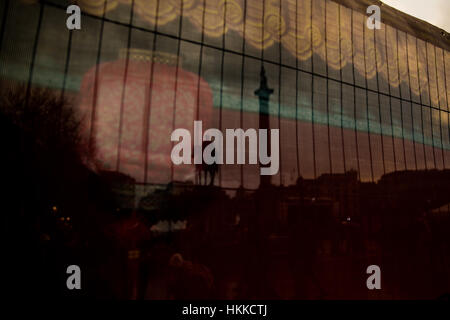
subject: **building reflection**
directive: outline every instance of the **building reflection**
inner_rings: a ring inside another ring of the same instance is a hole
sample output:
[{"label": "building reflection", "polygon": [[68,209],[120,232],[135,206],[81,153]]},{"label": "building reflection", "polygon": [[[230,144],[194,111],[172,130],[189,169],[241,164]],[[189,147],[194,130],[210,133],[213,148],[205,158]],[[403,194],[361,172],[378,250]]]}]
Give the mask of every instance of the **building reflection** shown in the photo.
[{"label": "building reflection", "polygon": [[[196,185],[189,183],[173,183],[163,188],[159,187],[142,197],[134,211],[123,213],[125,221],[132,220],[151,231],[151,241],[129,242],[128,253],[137,249],[140,273],[126,273],[126,277],[134,278],[139,298],[226,298],[299,299],[436,298],[448,291],[448,280],[449,242],[446,231],[449,226],[449,204],[450,170],[401,171],[385,175],[378,183],[360,182],[354,170],[343,174],[325,174],[315,179],[299,179],[294,186],[269,186],[255,190],[236,189],[232,192],[212,186]],[[380,265],[384,276],[382,294],[370,292],[365,287],[365,268],[372,264]],[[171,284],[170,276],[179,277],[178,271],[187,277]],[[201,293],[193,283],[198,281],[204,285]],[[125,193],[118,191],[118,198],[122,200]],[[179,266],[187,263],[186,271]],[[178,286],[187,286],[182,291]]]}]

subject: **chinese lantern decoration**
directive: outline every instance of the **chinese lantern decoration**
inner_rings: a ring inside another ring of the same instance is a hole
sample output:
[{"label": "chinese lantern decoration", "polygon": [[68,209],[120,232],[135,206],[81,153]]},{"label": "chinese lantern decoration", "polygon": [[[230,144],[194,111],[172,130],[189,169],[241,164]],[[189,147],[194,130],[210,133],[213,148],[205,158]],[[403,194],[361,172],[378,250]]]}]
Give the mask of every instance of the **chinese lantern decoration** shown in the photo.
[{"label": "chinese lantern decoration", "polygon": [[171,133],[178,128],[189,129],[192,137],[194,120],[202,120],[204,128],[208,126],[212,115],[212,92],[207,82],[197,75],[182,69],[179,57],[170,54],[137,49],[121,50],[118,60],[101,64],[92,68],[84,75],[81,86],[81,98],[80,109],[83,115],[83,126],[88,134],[90,145],[95,147],[96,156],[100,169],[118,171],[134,178],[137,182],[166,183],[172,179],[178,181],[193,180],[194,168],[190,165],[173,166],[170,156],[173,144],[170,139]]}]

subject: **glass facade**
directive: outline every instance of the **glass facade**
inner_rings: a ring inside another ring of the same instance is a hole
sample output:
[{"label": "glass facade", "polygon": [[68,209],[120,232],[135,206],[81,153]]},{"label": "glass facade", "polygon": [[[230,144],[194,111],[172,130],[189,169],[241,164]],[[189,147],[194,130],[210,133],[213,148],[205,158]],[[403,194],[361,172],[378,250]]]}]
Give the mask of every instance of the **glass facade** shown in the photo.
[{"label": "glass facade", "polygon": [[[382,22],[380,30],[367,28],[365,13],[328,0],[163,0],[81,0],[81,30],[66,29],[68,1],[14,1],[0,3],[0,86],[3,97],[20,88],[28,98],[37,88],[46,88],[72,105],[80,120],[80,145],[92,155],[86,167],[102,177],[116,174],[128,182],[112,181],[118,191],[117,210],[139,221],[148,234],[169,234],[167,254],[177,252],[208,270],[217,297],[320,298],[398,298],[437,297],[450,289],[449,241],[444,235],[449,226],[450,198],[450,130],[449,119],[450,51]],[[257,164],[220,164],[207,187],[197,177],[212,172],[198,165],[174,165],[170,157],[172,148],[171,133],[179,127],[193,132],[194,120],[202,120],[204,128],[231,129],[263,128],[261,118],[267,116],[269,129],[279,129],[279,171],[264,183]],[[143,257],[146,252],[156,252],[155,245],[127,243],[128,257],[114,259],[126,265],[122,284],[109,279],[120,271],[104,271],[103,280],[112,282],[110,296],[126,298],[168,298],[163,289],[150,289],[160,271]],[[377,263],[385,273],[382,293],[365,290],[365,267]],[[262,66],[271,90],[267,114],[262,115],[256,90],[260,87]],[[427,274],[416,286],[409,283],[407,276]],[[73,221],[85,221],[73,230],[83,230],[87,218],[69,214]],[[133,249],[140,253],[137,263],[128,256]],[[140,270],[147,268],[148,274],[142,279]],[[182,297],[175,288],[170,297]],[[234,284],[239,293],[229,291]],[[100,289],[91,295],[105,294]],[[198,297],[196,291],[186,297]],[[64,197],[56,197],[61,204]]]}]

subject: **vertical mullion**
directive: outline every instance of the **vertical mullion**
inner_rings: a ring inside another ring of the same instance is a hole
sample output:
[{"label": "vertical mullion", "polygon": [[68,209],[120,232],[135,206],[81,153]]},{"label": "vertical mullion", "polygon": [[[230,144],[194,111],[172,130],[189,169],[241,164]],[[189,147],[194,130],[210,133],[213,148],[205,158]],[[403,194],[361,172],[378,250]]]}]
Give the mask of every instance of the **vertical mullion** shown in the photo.
[{"label": "vertical mullion", "polygon": [[296,107],[295,110],[295,118],[296,140],[296,146],[297,166],[297,178],[301,177],[300,176],[300,164],[299,149],[298,128],[298,74],[299,68],[298,63],[298,59],[299,59],[297,55],[298,53],[298,0],[296,0],[295,19],[295,46],[296,50],[295,59],[295,72],[296,80],[295,84],[296,88],[295,93],[296,91],[295,100]]},{"label": "vertical mullion", "polygon": [[[430,114],[431,128],[432,147],[433,151],[433,156],[434,168],[438,168],[436,166],[436,158],[434,142],[433,129],[432,112],[431,103],[431,99],[430,102],[430,106],[429,108],[423,105],[422,97],[422,93],[420,81],[420,76],[419,63],[418,58],[419,54],[418,50],[417,37],[416,38],[416,43],[415,41],[416,49],[416,54],[417,72],[419,92],[419,97],[421,113],[422,123],[423,145],[425,165],[425,168],[428,168],[426,153],[425,148],[425,131],[424,126],[423,115],[424,109],[429,109]],[[427,78],[429,84],[428,58],[428,51],[426,43],[425,44],[426,52],[427,74]]]},{"label": "vertical mullion", "polygon": [[[444,83],[445,87],[447,104],[447,109],[446,111],[448,120],[447,121],[447,125],[449,130],[447,131],[449,136],[449,143],[450,141],[450,106],[448,100],[448,91],[446,74],[445,55],[445,50],[442,50],[443,60],[444,79]],[[447,148],[446,152],[450,152]],[[446,168],[447,167],[443,168],[446,169]],[[450,209],[450,204],[449,207]]]},{"label": "vertical mullion", "polygon": [[27,85],[26,90],[26,95],[25,108],[28,108],[29,98],[31,92],[32,80],[34,73],[34,68],[36,57],[37,49],[40,37],[40,32],[42,24],[43,17],[44,11],[44,4],[40,2],[40,7],[38,21],[37,28],[35,36],[35,40],[33,45],[32,54],[29,72]]},{"label": "vertical mullion", "polygon": [[[9,5],[9,0],[5,0],[4,7],[4,11],[2,19],[2,23],[0,27],[0,54],[1,54],[3,47],[3,40],[5,32],[6,26],[6,22],[8,17]],[[0,83],[0,91],[1,89],[1,81]]]},{"label": "vertical mullion", "polygon": [[416,148],[416,143],[414,131],[414,126],[413,107],[412,94],[411,81],[411,77],[409,63],[408,41],[408,35],[409,34],[405,33],[405,40],[406,46],[405,44],[406,50],[407,66],[408,78],[409,84],[408,82],[409,87],[410,97],[410,103],[411,117],[412,129],[411,127],[413,142],[414,157],[416,172],[418,169],[417,163]]},{"label": "vertical mullion", "polygon": [[330,174],[333,174],[332,156],[330,140],[330,136],[329,113],[329,80],[330,82],[329,75],[328,55],[327,22],[327,0],[324,0],[324,22],[325,20],[324,27],[324,36],[325,50],[326,78],[326,104],[327,120],[327,124],[328,146],[328,150],[329,162]]},{"label": "vertical mullion", "polygon": [[[282,3],[280,0],[279,5],[279,58],[279,65],[278,86],[278,127],[280,131],[281,129],[281,120],[280,116],[281,108],[281,88],[282,66],[282,55],[281,48],[282,50],[281,41],[281,23],[282,7]],[[280,146],[279,159],[279,166],[280,182],[280,186],[284,185],[283,184],[282,163],[282,151],[281,153],[282,148]]]},{"label": "vertical mullion", "polygon": [[94,147],[95,143],[95,122],[97,102],[98,91],[99,69],[100,62],[104,28],[107,3],[108,0],[104,0],[103,12],[100,24],[99,42],[97,50],[97,55],[96,62],[94,79],[93,98],[93,102],[91,113],[91,117],[89,143],[89,148],[90,150]]},{"label": "vertical mullion", "polygon": [[70,63],[71,53],[72,42],[73,34],[73,30],[69,30],[69,34],[68,41],[66,57],[64,72],[62,87],[61,94],[61,98],[64,98],[65,92],[65,88],[67,80],[67,76]]},{"label": "vertical mullion", "polygon": [[197,98],[196,103],[197,101],[196,120],[200,119],[199,118],[200,98],[200,87],[202,67],[203,54],[204,42],[204,31],[206,4],[206,0],[203,0],[202,22],[202,26],[201,41],[200,45],[199,62],[198,72],[197,87]]},{"label": "vertical mullion", "polygon": [[[174,93],[173,103],[172,126],[172,133],[175,129],[176,121],[176,114],[177,98],[178,82],[179,70],[179,66],[181,47],[181,34],[182,30],[183,18],[184,3],[185,2],[181,1],[180,14],[180,20],[178,28],[177,47],[177,51],[175,76]],[[172,161],[171,162],[171,182],[173,182],[174,178],[174,165]],[[172,149],[174,144],[172,140]]]},{"label": "vertical mullion", "polygon": [[[384,153],[384,140],[382,128],[381,106],[380,96],[381,92],[380,93],[379,79],[378,60],[377,55],[377,51],[376,32],[374,32],[374,44],[375,60],[377,91],[378,108],[380,127],[381,150],[382,154],[383,170],[383,174],[386,174],[385,156]],[[385,27],[386,30],[386,24],[384,27]]]},{"label": "vertical mullion", "polygon": [[365,33],[366,27],[363,18],[363,40],[364,60],[365,80],[366,108],[366,112],[367,124],[368,128],[367,129],[368,139],[369,155],[370,161],[371,175],[371,179],[373,183],[374,181],[373,163],[372,160],[371,139],[370,132],[369,117],[369,113],[368,92],[368,81],[367,77],[366,48],[366,37]]},{"label": "vertical mullion", "polygon": [[[68,30],[69,35],[68,38],[67,48],[66,55],[64,70],[63,80],[61,90],[60,99],[63,101],[65,98],[65,92],[67,80],[67,76],[69,71],[69,67],[71,58],[72,47],[73,35],[74,30]],[[60,109],[59,107],[58,124],[58,134],[60,134],[62,122],[62,105]]]},{"label": "vertical mullion", "polygon": [[314,181],[317,177],[317,173],[316,154],[315,140],[314,109],[314,76],[315,78],[314,71],[314,59],[313,36],[313,0],[310,0],[311,4],[310,21],[311,24],[310,29],[310,35],[311,57],[311,110],[312,118],[311,116],[312,129],[312,133],[313,157]]},{"label": "vertical mullion", "polygon": [[400,70],[399,63],[399,43],[398,39],[399,35],[398,33],[398,29],[394,29],[396,30],[397,56],[397,68],[399,84],[400,107],[400,116],[402,128],[402,138],[403,152],[403,156],[405,168],[407,171],[406,151],[404,133],[403,111],[403,103],[401,84]]},{"label": "vertical mullion", "polygon": [[[245,42],[246,22],[246,18],[247,0],[245,0],[244,6],[244,21],[243,32],[242,53],[241,75],[240,90],[240,125],[242,129],[243,127],[243,111],[244,105],[243,107],[244,91],[244,81],[245,59]],[[240,187],[243,188],[244,184],[243,165],[240,165]],[[243,142],[245,147],[245,137]]]},{"label": "vertical mullion", "polygon": [[[204,30],[205,18],[206,4],[206,0],[203,0],[202,21],[201,41],[200,42],[199,62],[198,71],[197,84],[196,105],[196,115],[195,120],[199,120],[200,114],[200,89],[202,66],[203,55],[204,41]],[[200,147],[201,152],[203,157],[203,143]],[[202,173],[200,172],[199,181],[200,186],[201,184],[201,175]],[[206,173],[205,176],[205,184],[207,183],[206,178]],[[195,153],[195,148],[194,151]]]},{"label": "vertical mullion", "polygon": [[263,4],[262,13],[262,21],[261,38],[261,58],[260,56],[261,61],[261,65],[263,65],[264,59],[264,40],[265,20],[264,22],[265,14],[265,0],[262,0]]},{"label": "vertical mullion", "polygon": [[[202,21],[202,26],[201,39],[200,46],[199,59],[198,74],[197,81],[196,110],[196,115],[195,120],[199,120],[200,116],[200,92],[201,88],[200,83],[201,83],[202,63],[203,59],[204,39],[204,30],[206,6],[206,0],[203,0]],[[200,147],[201,152],[203,157],[203,143]],[[200,174],[199,179],[199,183],[201,186],[201,171]],[[207,177],[205,173],[205,175],[205,184],[207,183],[206,179]]]},{"label": "vertical mullion", "polygon": [[124,73],[122,86],[121,99],[120,111],[119,122],[119,127],[118,144],[116,164],[116,171],[119,171],[120,167],[121,147],[121,140],[123,128],[123,119],[124,105],[126,86],[128,76],[129,60],[129,52],[131,44],[132,32],[133,16],[135,0],[132,0],[130,14],[130,20],[128,29],[127,48]]},{"label": "vertical mullion", "polygon": [[338,41],[339,49],[339,65],[340,71],[339,69],[340,81],[340,106],[341,128],[341,138],[343,157],[344,173],[346,173],[347,172],[346,167],[345,146],[344,132],[343,115],[343,86],[342,79],[343,81],[342,68],[343,68],[342,63],[342,54],[341,49],[342,51],[341,36],[341,6],[342,5],[338,4],[338,37],[339,43]]},{"label": "vertical mullion", "polygon": [[[225,47],[225,41],[226,25],[225,27],[226,21],[227,3],[226,1],[224,5],[223,26],[222,42],[221,59],[221,76],[220,81],[219,104],[219,130],[222,131],[222,127],[223,99],[223,91],[224,73],[224,69]],[[218,173],[218,179],[219,181],[218,184],[220,188],[222,185],[222,168],[220,165]],[[245,43],[245,29],[244,27],[243,42],[243,47]],[[244,25],[245,23],[245,13],[244,15]],[[244,56],[242,56],[242,59],[244,59]]]},{"label": "vertical mullion", "polygon": [[355,50],[353,36],[354,38],[354,12],[352,8],[351,13],[351,36],[352,58],[352,62],[353,92],[353,109],[354,123],[355,143],[357,160],[358,178],[361,182],[360,161],[359,153],[358,140],[357,126],[356,99],[356,88],[355,65],[354,60]]},{"label": "vertical mullion", "polygon": [[[245,0],[244,6],[244,29],[242,39],[242,54],[241,75],[241,101],[239,113],[239,122],[242,128],[242,124],[244,121],[244,117],[243,113],[244,107],[244,79],[245,57],[245,21],[246,21],[245,17],[247,9],[247,0]],[[241,165],[240,170],[241,185],[240,186],[241,188],[244,187],[244,172],[243,165]],[[245,139],[244,141],[244,146],[245,144]]]},{"label": "vertical mullion", "polygon": [[[391,133],[392,143],[394,162],[394,172],[398,171],[397,170],[396,158],[396,154],[394,136],[394,131],[392,115],[392,104],[391,87],[391,83],[389,67],[389,58],[387,48],[388,45],[387,40],[387,25],[385,25],[385,36],[386,56],[387,73],[388,81],[388,87],[389,101],[390,121]],[[400,80],[398,77],[399,83],[399,91],[400,89]],[[381,117],[380,120],[381,122]]]},{"label": "vertical mullion", "polygon": [[158,16],[160,0],[157,0],[156,8],[155,16],[156,14],[155,22],[155,26],[152,47],[153,52],[150,59],[150,74],[149,85],[146,89],[145,100],[146,98],[145,104],[143,124],[143,140],[144,162],[144,183],[147,183],[148,159],[149,135],[151,111],[151,107],[153,92],[154,65],[155,60],[154,58],[156,50],[157,39],[158,29]]},{"label": "vertical mullion", "polygon": [[[438,76],[437,61],[436,50],[436,46],[433,45],[434,49],[435,66],[436,72],[436,80],[438,97],[439,107],[438,114],[439,112],[439,121],[440,135],[441,147],[441,151],[443,163],[443,167],[445,170],[445,160],[443,144],[442,137],[442,130],[441,111],[442,109],[440,101],[439,85]],[[427,60],[427,72],[428,70],[428,58]],[[432,112],[431,114],[431,122],[432,120]],[[432,128],[432,136],[433,134],[433,126]],[[431,107],[430,109],[430,113],[432,111]],[[434,147],[434,143],[433,141],[433,145]]]},{"label": "vertical mullion", "polygon": [[[73,35],[73,30],[68,30],[69,34],[67,48],[66,58],[64,70],[63,80],[60,97],[62,103],[63,101],[64,103],[65,95],[65,90],[70,62],[71,54],[72,41]],[[62,105],[61,105],[58,111],[59,113],[57,117],[58,119],[57,129],[58,131],[57,135],[61,134],[62,122]]]}]

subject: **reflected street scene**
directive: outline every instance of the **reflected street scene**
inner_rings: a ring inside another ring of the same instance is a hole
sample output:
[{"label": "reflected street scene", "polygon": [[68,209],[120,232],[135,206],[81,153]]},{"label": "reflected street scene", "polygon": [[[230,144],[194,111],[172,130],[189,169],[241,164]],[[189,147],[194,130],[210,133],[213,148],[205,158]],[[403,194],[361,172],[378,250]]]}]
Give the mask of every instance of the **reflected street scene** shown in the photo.
[{"label": "reflected street scene", "polygon": [[450,292],[450,33],[380,2],[380,20],[365,11],[372,3],[366,0],[8,0],[0,2],[0,109],[3,180],[1,189],[5,275],[8,294],[14,297],[33,296],[44,298],[141,300],[385,300],[448,299]]}]

